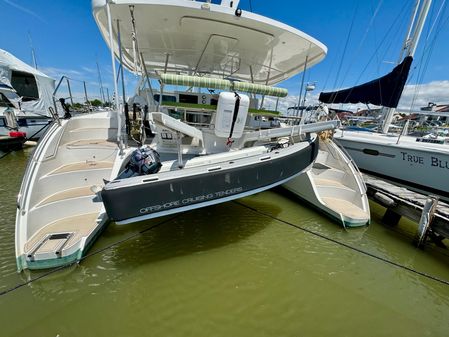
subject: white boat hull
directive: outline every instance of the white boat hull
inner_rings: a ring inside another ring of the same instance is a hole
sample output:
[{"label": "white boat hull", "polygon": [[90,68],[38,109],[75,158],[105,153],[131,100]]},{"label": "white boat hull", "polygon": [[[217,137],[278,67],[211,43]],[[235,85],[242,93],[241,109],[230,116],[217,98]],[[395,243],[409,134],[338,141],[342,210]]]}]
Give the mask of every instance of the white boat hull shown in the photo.
[{"label": "white boat hull", "polygon": [[350,154],[360,169],[369,173],[394,181],[421,192],[431,193],[436,194],[449,201],[449,149],[447,145],[441,144],[429,144],[416,142],[416,138],[412,137],[402,137],[397,145],[397,136],[393,137],[387,135],[345,131],[344,134],[338,133],[335,138]]},{"label": "white boat hull", "polygon": [[287,182],[282,186],[292,193],[311,204],[317,209],[343,225],[343,227],[356,227],[368,225],[370,221],[370,213],[369,204],[363,179],[360,173],[352,162],[338,146],[330,140],[325,140],[320,142],[320,147],[317,159],[312,168],[312,169]]},{"label": "white boat hull", "polygon": [[[27,140],[39,140],[47,130],[52,121],[51,117],[45,117],[28,116],[24,117],[18,117],[18,125],[19,123],[18,131],[25,133]],[[2,122],[3,119],[0,115],[0,136],[5,136],[9,135],[10,129],[4,126],[6,122]]]}]

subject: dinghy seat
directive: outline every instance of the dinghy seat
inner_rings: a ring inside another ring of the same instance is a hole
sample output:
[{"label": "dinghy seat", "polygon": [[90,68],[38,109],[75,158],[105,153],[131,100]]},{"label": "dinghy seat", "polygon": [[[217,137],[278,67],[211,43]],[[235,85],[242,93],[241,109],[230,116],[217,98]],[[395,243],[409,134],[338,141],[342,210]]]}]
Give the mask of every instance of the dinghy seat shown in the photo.
[{"label": "dinghy seat", "polygon": [[367,218],[367,212],[362,209],[351,202],[343,199],[338,198],[326,197],[321,198],[329,207],[337,212],[342,214],[353,219],[363,220]]}]

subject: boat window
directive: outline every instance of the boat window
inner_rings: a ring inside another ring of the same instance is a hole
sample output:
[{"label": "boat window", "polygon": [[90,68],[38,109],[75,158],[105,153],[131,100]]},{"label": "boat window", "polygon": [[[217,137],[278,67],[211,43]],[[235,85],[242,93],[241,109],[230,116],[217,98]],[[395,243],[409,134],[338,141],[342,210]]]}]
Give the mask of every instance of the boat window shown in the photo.
[{"label": "boat window", "polygon": [[34,75],[24,72],[16,71],[12,71],[11,79],[11,83],[12,87],[16,90],[19,96],[23,97],[22,101],[30,101],[39,99],[38,87]]},{"label": "boat window", "polygon": [[12,103],[7,99],[3,93],[0,93],[0,107],[14,107]]},{"label": "boat window", "polygon": [[[176,102],[176,96],[167,95],[163,95],[162,100],[164,102]],[[154,96],[154,100],[157,102],[159,102],[160,96],[159,94],[155,94]]]},{"label": "boat window", "polygon": [[19,118],[17,121],[18,126],[21,127],[26,127],[28,126],[27,119],[23,118]]},{"label": "boat window", "polygon": [[179,94],[179,102],[181,103],[198,104],[198,96],[194,95]]},{"label": "boat window", "polygon": [[0,127],[4,127],[5,125],[5,119],[4,118],[0,118]]}]

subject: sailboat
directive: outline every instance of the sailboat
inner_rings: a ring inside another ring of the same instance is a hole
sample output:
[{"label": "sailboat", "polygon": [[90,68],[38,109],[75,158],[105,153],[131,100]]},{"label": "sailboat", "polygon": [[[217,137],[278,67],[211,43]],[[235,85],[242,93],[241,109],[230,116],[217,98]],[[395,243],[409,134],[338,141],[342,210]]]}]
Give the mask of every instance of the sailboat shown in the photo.
[{"label": "sailboat", "polygon": [[[318,154],[319,141],[318,132],[335,128],[338,122],[332,121],[262,130],[245,128],[251,101],[255,95],[285,97],[289,91],[274,85],[303,71],[307,59],[310,67],[325,58],[327,49],[323,44],[304,33],[281,23],[240,9],[237,1],[208,2],[185,0],[160,1],[94,0],[92,4],[94,17],[101,33],[111,51],[112,67],[115,74],[115,58],[123,66],[141,76],[135,99],[141,102],[139,111],[135,102],[130,115],[126,102],[120,103],[118,83],[114,81],[116,110],[56,120],[38,145],[26,170],[19,195],[16,219],[16,253],[18,270],[54,267],[80,260],[110,219],[122,225],[229,201],[263,191],[282,184],[310,169]],[[171,102],[171,109],[182,109],[183,113],[172,117],[165,108],[164,89],[171,86],[218,90],[216,105],[207,107],[199,102]],[[156,79],[161,87],[153,92],[152,85]],[[155,137],[147,137],[148,126],[155,133]],[[123,98],[125,88],[122,77]]]},{"label": "sailboat", "polygon": [[449,144],[446,140],[412,136],[404,134],[393,134],[388,132],[391,122],[406,83],[415,52],[432,3],[431,0],[418,1],[415,4],[409,29],[402,49],[404,57],[398,65],[388,74],[376,80],[351,88],[333,92],[321,93],[319,98],[322,103],[362,103],[383,106],[383,122],[380,132],[370,132],[354,130],[337,130],[334,140],[340,144],[347,150],[361,170],[403,185],[421,192],[435,194],[447,201],[449,200]]},{"label": "sailboat", "polygon": [[9,135],[11,131],[19,132],[24,135],[27,139],[34,140],[38,140],[45,132],[52,121],[48,108],[53,106],[53,92],[55,88],[55,81],[38,70],[33,68],[6,51],[0,49],[0,136],[5,135]]}]

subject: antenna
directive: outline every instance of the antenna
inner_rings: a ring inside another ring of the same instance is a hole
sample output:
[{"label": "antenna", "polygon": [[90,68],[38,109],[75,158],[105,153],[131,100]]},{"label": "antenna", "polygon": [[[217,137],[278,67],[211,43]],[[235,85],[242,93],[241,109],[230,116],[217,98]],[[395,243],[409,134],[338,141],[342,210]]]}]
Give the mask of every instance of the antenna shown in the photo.
[{"label": "antenna", "polygon": [[28,32],[28,37],[31,50],[32,59],[34,68],[37,69],[38,69],[36,59],[35,52],[32,42],[31,34],[29,30]]}]

